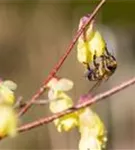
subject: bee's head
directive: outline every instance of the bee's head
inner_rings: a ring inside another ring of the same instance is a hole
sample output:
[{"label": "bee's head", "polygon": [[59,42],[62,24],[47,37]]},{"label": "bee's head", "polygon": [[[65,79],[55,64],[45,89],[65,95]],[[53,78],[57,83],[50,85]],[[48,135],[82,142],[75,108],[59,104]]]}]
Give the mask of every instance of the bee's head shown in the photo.
[{"label": "bee's head", "polygon": [[114,73],[117,67],[117,65],[115,61],[114,63],[110,64],[107,66],[108,70],[110,70],[110,72]]}]

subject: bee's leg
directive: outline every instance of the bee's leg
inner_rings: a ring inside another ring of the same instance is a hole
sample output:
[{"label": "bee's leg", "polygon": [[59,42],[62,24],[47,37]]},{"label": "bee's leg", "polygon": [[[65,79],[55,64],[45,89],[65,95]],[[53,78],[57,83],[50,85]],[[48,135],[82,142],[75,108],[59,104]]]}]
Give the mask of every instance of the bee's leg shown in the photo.
[{"label": "bee's leg", "polygon": [[105,59],[104,55],[101,55],[102,60],[100,61],[102,62],[98,61],[100,62],[96,62],[97,54],[96,56],[96,52],[95,50],[94,58],[92,59],[94,59],[93,63],[97,70],[101,70],[103,66],[106,66],[104,65]]},{"label": "bee's leg", "polygon": [[105,55],[106,59],[106,67],[108,70],[108,66],[112,65],[113,64],[115,66],[117,66],[116,58],[110,53],[108,51],[106,47],[105,51],[106,49],[106,54],[108,55]]},{"label": "bee's leg", "polygon": [[116,61],[116,58],[110,53],[109,52],[106,46],[105,49],[107,55],[105,55],[106,57],[114,61]]},{"label": "bee's leg", "polygon": [[110,62],[112,58],[110,57],[112,57],[107,48],[106,46],[105,49],[105,53],[104,58],[106,66],[107,67]]},{"label": "bee's leg", "polygon": [[106,67],[110,65],[109,64],[113,61],[114,61],[115,58],[112,54],[111,56],[111,52],[110,54],[107,48],[108,47],[105,47],[105,52],[106,52],[104,56],[105,58],[106,69],[108,70],[108,67]]},{"label": "bee's leg", "polygon": [[97,62],[96,59],[97,58],[96,51],[95,52],[95,53],[93,57],[93,64],[95,68],[94,71],[93,76],[94,74],[94,78],[99,80],[100,76],[100,62]]},{"label": "bee's leg", "polygon": [[93,56],[93,62],[96,67],[96,50]]},{"label": "bee's leg", "polygon": [[110,54],[108,50],[107,47],[105,47],[105,51],[108,57]]},{"label": "bee's leg", "polygon": [[104,70],[106,66],[105,65],[105,61],[106,63],[105,58],[105,56],[103,55],[101,55],[102,61],[102,65]]},{"label": "bee's leg", "polygon": [[106,55],[104,56],[108,57],[113,56],[108,50],[106,46],[105,49]]},{"label": "bee's leg", "polygon": [[105,66],[106,68],[105,63],[105,59],[104,55],[101,55],[100,57],[101,59],[98,64],[97,72],[99,75],[98,74],[99,78],[100,79],[102,80],[105,73]]},{"label": "bee's leg", "polygon": [[88,93],[92,93],[94,90],[95,89],[99,86],[100,86],[100,85],[102,82],[102,80],[98,80],[88,92]]},{"label": "bee's leg", "polygon": [[96,58],[97,58],[96,54],[96,50],[95,53],[93,57],[93,63],[97,70],[99,67],[99,63],[96,62]]},{"label": "bee's leg", "polygon": [[[104,76],[104,74],[102,68],[103,66],[105,69],[105,58],[103,54],[101,57],[102,59],[100,64],[100,61],[98,64],[96,61],[96,55],[95,53],[93,64],[95,65],[96,69],[94,76],[95,74],[95,77],[98,73],[98,77],[99,77],[99,73],[100,74],[100,78],[97,78],[99,79],[98,80],[94,85],[89,91],[89,93],[90,93],[99,86],[101,85],[99,84],[101,84],[103,80],[102,80]],[[102,65],[102,66],[101,67],[101,65]]]},{"label": "bee's leg", "polygon": [[116,58],[112,55],[111,54],[111,59],[116,62]]},{"label": "bee's leg", "polygon": [[85,62],[83,62],[83,63],[89,71],[90,69],[91,71],[89,64]]},{"label": "bee's leg", "polygon": [[114,66],[117,65],[115,57],[110,53],[108,51],[106,47],[106,52],[107,56],[106,54],[105,57],[106,61],[105,59],[105,64],[106,68],[105,66],[106,72],[106,79],[104,80],[108,81],[109,78],[112,73],[112,69],[111,71],[110,66]]},{"label": "bee's leg", "polygon": [[102,66],[104,70],[105,73],[107,69],[108,70],[107,66],[108,64],[108,58],[105,56],[103,55],[101,56],[102,60]]}]

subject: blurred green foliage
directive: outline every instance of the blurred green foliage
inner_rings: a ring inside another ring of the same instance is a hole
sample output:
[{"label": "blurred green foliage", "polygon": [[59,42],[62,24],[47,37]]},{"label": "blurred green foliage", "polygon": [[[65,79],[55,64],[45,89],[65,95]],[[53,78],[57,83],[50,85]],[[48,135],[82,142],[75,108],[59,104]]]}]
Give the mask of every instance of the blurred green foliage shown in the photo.
[{"label": "blurred green foliage", "polygon": [[[118,0],[118,1],[113,0],[109,1],[107,0],[106,4],[103,7],[101,11],[102,13],[102,21],[105,22],[111,23],[117,20],[117,23],[124,24],[122,23],[126,24],[125,23],[127,24],[131,22],[134,23],[135,21],[135,6],[134,8],[135,4],[135,1],[125,0],[127,1],[121,0],[122,1]],[[81,11],[85,13],[85,14],[90,12],[90,7],[92,10],[99,1],[95,0],[95,2],[91,1],[92,0],[88,1],[78,0],[79,1],[75,0],[72,0],[71,5],[71,6],[73,9],[77,7],[81,7],[82,5],[82,9]]]}]

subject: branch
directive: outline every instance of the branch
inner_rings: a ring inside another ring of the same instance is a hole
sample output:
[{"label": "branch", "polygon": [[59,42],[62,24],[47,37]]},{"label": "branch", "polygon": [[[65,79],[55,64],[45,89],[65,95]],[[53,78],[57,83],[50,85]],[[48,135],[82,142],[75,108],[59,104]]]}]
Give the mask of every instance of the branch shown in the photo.
[{"label": "branch", "polygon": [[81,28],[76,34],[71,42],[71,43],[67,49],[65,53],[61,58],[56,65],[49,74],[48,76],[39,89],[33,96],[27,104],[27,105],[24,106],[20,111],[18,115],[21,116],[32,106],[33,102],[37,100],[44,92],[46,89],[46,84],[50,81],[52,77],[54,77],[59,70],[62,65],[72,50],[79,37],[82,33],[86,27],[92,20],[98,12],[101,7],[105,2],[107,0],[101,0],[101,1],[93,11],[91,15],[84,25]]},{"label": "branch", "polygon": [[18,129],[19,132],[23,132],[42,125],[44,124],[47,124],[53,121],[54,120],[59,118],[63,116],[68,114],[73,113],[73,112],[78,110],[89,106],[93,104],[94,103],[98,102],[114,94],[119,92],[128,87],[134,84],[135,84],[135,77],[131,79],[127,81],[126,81],[119,85],[103,93],[99,94],[94,97],[83,102],[82,103],[72,107],[64,111],[60,112],[48,117],[42,118],[38,120],[24,125],[19,128]]}]

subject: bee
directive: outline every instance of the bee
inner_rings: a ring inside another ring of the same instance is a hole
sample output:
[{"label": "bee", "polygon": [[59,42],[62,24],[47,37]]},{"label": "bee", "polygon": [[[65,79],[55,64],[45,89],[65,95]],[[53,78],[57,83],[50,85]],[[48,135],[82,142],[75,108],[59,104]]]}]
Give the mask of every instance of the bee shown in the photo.
[{"label": "bee", "polygon": [[[80,63],[82,63],[86,70],[87,71],[86,76],[89,81],[97,81],[95,85],[97,86],[99,84],[103,81],[105,80],[105,81],[109,79],[113,74],[115,71],[117,67],[117,62],[115,57],[108,51],[106,43],[103,37],[96,27],[95,26],[95,20],[93,19],[92,21],[87,27],[84,31],[82,35],[80,36],[78,40],[77,51],[77,58]],[[79,28],[79,30],[82,26],[90,16],[90,14],[88,14],[80,19]],[[95,89],[95,86],[94,87]]]},{"label": "bee", "polygon": [[105,52],[99,57],[96,56],[96,50],[95,52],[93,60],[94,61],[89,64],[85,64],[87,67],[87,76],[88,80],[92,81],[96,81],[101,82],[102,80],[106,80],[105,81],[109,79],[110,75],[111,77],[115,71],[117,67],[117,62],[115,57],[108,51],[107,47],[105,47]]}]

